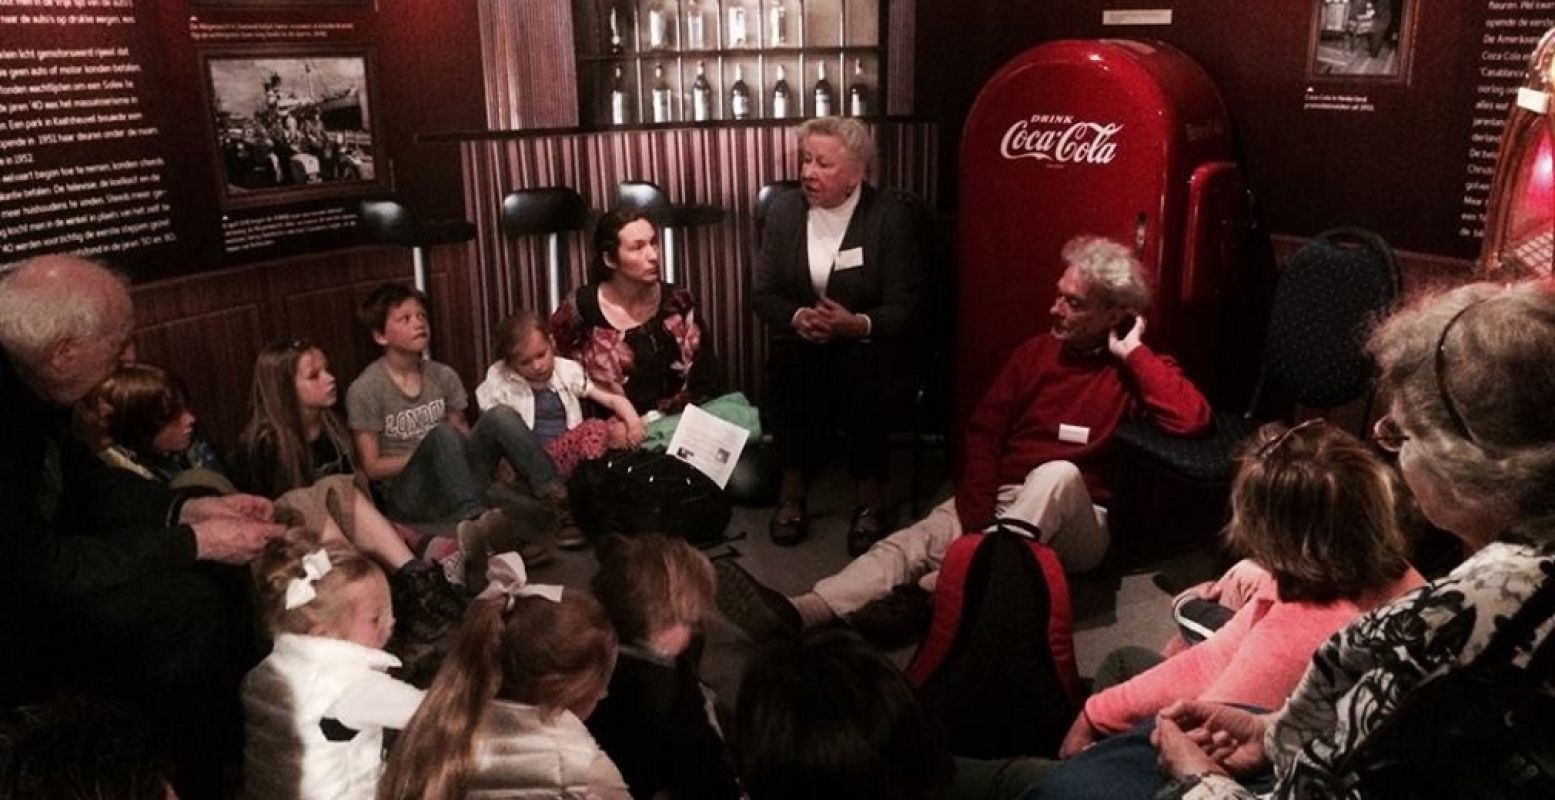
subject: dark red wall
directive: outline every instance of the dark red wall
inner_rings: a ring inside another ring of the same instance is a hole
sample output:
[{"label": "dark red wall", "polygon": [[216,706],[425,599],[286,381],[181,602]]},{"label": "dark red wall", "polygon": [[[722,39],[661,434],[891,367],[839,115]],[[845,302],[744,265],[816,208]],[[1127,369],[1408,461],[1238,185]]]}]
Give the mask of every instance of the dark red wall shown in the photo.
[{"label": "dark red wall", "polygon": [[[1302,111],[1314,0],[1161,0],[1145,3],[1110,0],[919,0],[916,98],[919,110],[942,121],[942,185],[953,199],[960,126],[981,85],[1008,59],[1039,42],[1070,37],[1154,38],[1173,44],[1198,60],[1220,87],[1238,133],[1244,165],[1273,232],[1306,236],[1343,223],[1376,229],[1398,248],[1457,257],[1473,257],[1478,246],[1457,236],[1480,46],[1477,31],[1486,16],[1484,1],[1407,0],[1418,17],[1412,69],[1406,84],[1324,83],[1325,88],[1369,95],[1375,112]],[[1172,8],[1175,18],[1171,26],[1102,27],[1104,8]]]}]

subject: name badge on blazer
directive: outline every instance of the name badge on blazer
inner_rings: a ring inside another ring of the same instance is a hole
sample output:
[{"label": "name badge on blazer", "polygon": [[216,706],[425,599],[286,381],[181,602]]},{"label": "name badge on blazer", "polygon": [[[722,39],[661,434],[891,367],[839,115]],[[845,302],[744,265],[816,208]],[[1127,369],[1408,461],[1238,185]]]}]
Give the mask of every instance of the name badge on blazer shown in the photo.
[{"label": "name badge on blazer", "polygon": [[1065,424],[1060,424],[1058,435],[1058,439],[1063,442],[1083,445],[1089,442],[1090,431],[1089,427]]},{"label": "name badge on blazer", "polygon": [[845,250],[841,250],[837,255],[834,265],[834,271],[839,271],[856,268],[863,266],[864,261],[863,252],[861,247],[856,247]]}]

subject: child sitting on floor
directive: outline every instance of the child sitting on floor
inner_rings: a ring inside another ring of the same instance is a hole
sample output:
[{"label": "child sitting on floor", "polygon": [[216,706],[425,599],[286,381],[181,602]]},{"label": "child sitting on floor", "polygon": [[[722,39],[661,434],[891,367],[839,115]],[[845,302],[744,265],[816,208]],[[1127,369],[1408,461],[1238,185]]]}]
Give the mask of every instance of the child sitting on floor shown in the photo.
[{"label": "child sitting on floor", "polygon": [[366,367],[348,388],[346,403],[358,466],[378,486],[390,518],[407,521],[471,521],[457,529],[466,556],[466,574],[477,585],[485,574],[486,555],[516,547],[530,567],[549,561],[552,552],[545,542],[525,536],[502,510],[492,507],[486,492],[499,461],[505,458],[534,487],[554,484],[554,468],[529,429],[513,414],[485,414],[472,429],[464,418],[467,396],[459,375],[448,366],[424,357],[431,333],[423,294],[407,286],[387,283],[371,293],[359,309],[360,319],[384,354]]},{"label": "child sitting on floor", "polygon": [[273,652],[243,680],[242,694],[246,715],[246,796],[254,798],[373,798],[382,768],[383,728],[402,729],[421,701],[420,691],[385,674],[400,661],[383,650],[394,623],[386,577],[371,561],[344,549],[317,546],[317,537],[295,528],[286,537],[272,541],[254,564],[264,622],[275,637]]},{"label": "child sitting on floor", "polygon": [[[557,517],[557,543],[563,547],[579,547],[588,541],[573,520],[564,482],[580,461],[602,457],[607,450],[633,447],[644,438],[644,424],[626,397],[605,390],[589,380],[580,363],[554,355],[554,343],[542,316],[525,310],[504,320],[497,330],[496,351],[504,357],[491,365],[476,392],[476,400],[484,415],[502,408],[516,412],[543,447],[553,465],[557,480],[549,485],[532,487]],[[610,421],[585,420],[580,400],[585,398],[611,411],[615,416]]]},{"label": "child sitting on floor", "polygon": [[621,770],[635,799],[732,800],[742,795],[724,753],[724,743],[711,712],[710,694],[703,688],[689,652],[702,618],[715,599],[714,569],[706,557],[682,539],[652,534],[630,539],[617,535],[605,540],[598,554],[600,567],[593,580],[593,591],[605,606],[622,644],[607,696],[587,721],[589,729]]},{"label": "child sitting on floor", "polygon": [[196,417],[190,409],[185,385],[175,376],[160,367],[142,363],[120,364],[80,405],[79,419],[85,437],[98,447],[98,456],[108,465],[176,489],[202,487],[224,494],[236,493],[213,447],[195,434]]},{"label": "child sitting on floor", "polygon": [[394,747],[379,795],[384,800],[455,800],[468,797],[564,797],[582,800],[624,800],[630,796],[620,773],[583,724],[605,693],[616,658],[616,639],[602,606],[589,595],[555,586],[528,585],[522,561],[507,553],[491,558],[491,583],[482,597],[473,602],[452,650],[419,709]]}]

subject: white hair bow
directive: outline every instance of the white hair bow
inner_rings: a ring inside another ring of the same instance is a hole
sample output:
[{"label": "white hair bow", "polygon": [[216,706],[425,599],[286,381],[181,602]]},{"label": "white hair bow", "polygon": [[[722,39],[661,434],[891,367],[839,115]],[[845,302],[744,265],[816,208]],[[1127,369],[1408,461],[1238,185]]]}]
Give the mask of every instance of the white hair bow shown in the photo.
[{"label": "white hair bow", "polygon": [[284,599],[284,610],[293,610],[309,603],[316,597],[314,583],[329,573],[333,569],[327,551],[321,548],[301,558],[304,576],[291,579],[287,586]]},{"label": "white hair bow", "polygon": [[528,584],[527,573],[522,557],[513,552],[505,552],[491,556],[487,570],[488,585],[476,598],[485,599],[500,596],[505,597],[504,611],[510,610],[518,596],[538,596],[553,602],[561,602],[563,586],[544,584]]}]

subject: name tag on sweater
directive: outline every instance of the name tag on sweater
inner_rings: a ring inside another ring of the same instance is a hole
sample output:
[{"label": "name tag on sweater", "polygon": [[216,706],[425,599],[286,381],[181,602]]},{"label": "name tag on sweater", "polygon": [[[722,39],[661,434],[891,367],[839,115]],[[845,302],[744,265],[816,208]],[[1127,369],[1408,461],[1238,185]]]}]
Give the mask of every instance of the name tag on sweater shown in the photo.
[{"label": "name tag on sweater", "polygon": [[1090,430],[1088,427],[1065,424],[1060,424],[1058,432],[1058,439],[1063,442],[1078,444],[1086,444],[1089,440]]},{"label": "name tag on sweater", "polygon": [[839,271],[861,267],[864,262],[862,248],[857,247],[844,250],[839,252],[835,261],[834,270]]}]

